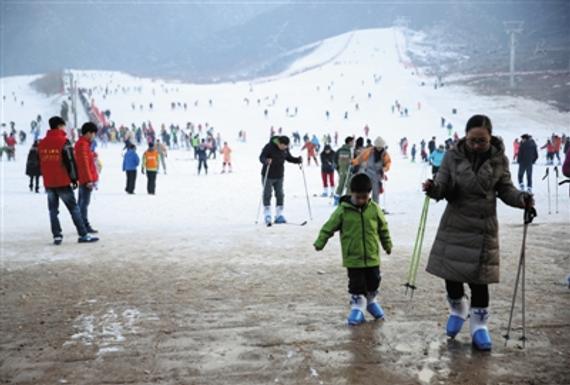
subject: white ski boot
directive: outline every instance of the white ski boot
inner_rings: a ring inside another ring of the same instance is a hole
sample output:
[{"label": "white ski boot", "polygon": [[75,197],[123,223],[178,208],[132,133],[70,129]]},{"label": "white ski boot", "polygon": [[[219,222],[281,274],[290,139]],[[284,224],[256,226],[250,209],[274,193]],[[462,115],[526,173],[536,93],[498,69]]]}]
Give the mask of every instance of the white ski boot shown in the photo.
[{"label": "white ski boot", "polygon": [[367,299],[367,311],[376,319],[383,319],[385,315],[384,311],[380,304],[378,303],[377,298],[377,293],[379,292],[369,292],[366,297]]},{"label": "white ski boot", "polygon": [[365,310],[367,301],[365,295],[351,295],[351,299],[350,302],[351,306],[351,310],[349,314],[347,319],[348,325],[353,326],[361,324],[365,322],[364,311]]},{"label": "white ski boot", "polygon": [[492,343],[490,335],[487,326],[489,314],[488,312],[488,308],[471,308],[470,313],[470,329],[472,338],[472,342],[476,349],[483,351],[490,351],[492,347]]},{"label": "white ski boot", "polygon": [[272,224],[271,207],[269,206],[265,206],[264,209],[264,221],[267,226],[271,226]]},{"label": "white ski boot", "polygon": [[460,332],[463,325],[469,314],[469,307],[466,296],[459,299],[452,299],[448,297],[448,301],[450,308],[450,312],[447,323],[446,332],[447,336],[453,338]]}]

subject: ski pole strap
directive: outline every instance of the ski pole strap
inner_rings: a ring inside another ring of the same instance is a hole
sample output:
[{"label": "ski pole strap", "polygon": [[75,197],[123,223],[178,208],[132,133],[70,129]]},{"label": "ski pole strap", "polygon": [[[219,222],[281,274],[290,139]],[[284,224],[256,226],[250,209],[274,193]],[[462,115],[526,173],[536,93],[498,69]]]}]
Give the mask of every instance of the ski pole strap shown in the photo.
[{"label": "ski pole strap", "polygon": [[534,218],[537,216],[537,212],[535,208],[533,207],[528,207],[530,208],[525,208],[524,215],[524,222],[525,224],[529,224],[533,222]]},{"label": "ski pole strap", "polygon": [[541,179],[544,180],[549,176],[549,168],[546,168],[546,172],[543,178]]}]

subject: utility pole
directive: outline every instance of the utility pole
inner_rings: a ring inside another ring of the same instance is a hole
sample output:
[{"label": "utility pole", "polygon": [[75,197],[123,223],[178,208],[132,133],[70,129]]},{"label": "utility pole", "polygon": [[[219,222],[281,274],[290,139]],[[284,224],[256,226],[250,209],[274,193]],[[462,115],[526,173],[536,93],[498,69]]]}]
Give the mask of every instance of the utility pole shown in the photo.
[{"label": "utility pole", "polygon": [[505,21],[504,24],[506,31],[510,36],[510,89],[515,87],[514,75],[515,69],[515,53],[517,41],[516,36],[517,34],[521,34],[523,30],[523,26],[524,22],[522,21]]}]

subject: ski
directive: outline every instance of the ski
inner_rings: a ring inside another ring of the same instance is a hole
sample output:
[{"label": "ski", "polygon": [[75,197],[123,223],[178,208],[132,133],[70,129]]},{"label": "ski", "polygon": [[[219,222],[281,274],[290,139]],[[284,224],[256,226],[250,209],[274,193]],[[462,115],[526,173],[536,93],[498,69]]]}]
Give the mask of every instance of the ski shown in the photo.
[{"label": "ski", "polygon": [[299,226],[304,226],[308,223],[305,219],[305,221],[299,223],[295,222],[288,222],[277,224],[275,225],[282,225]]}]

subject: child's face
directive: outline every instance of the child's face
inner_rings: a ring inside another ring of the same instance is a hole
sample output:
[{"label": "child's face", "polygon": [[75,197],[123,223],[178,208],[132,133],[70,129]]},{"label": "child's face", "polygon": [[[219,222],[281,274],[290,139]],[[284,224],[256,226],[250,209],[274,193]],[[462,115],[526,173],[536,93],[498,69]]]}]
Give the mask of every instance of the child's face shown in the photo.
[{"label": "child's face", "polygon": [[352,202],[355,206],[360,207],[364,206],[369,200],[370,193],[368,192],[352,192],[351,194],[351,198]]}]

